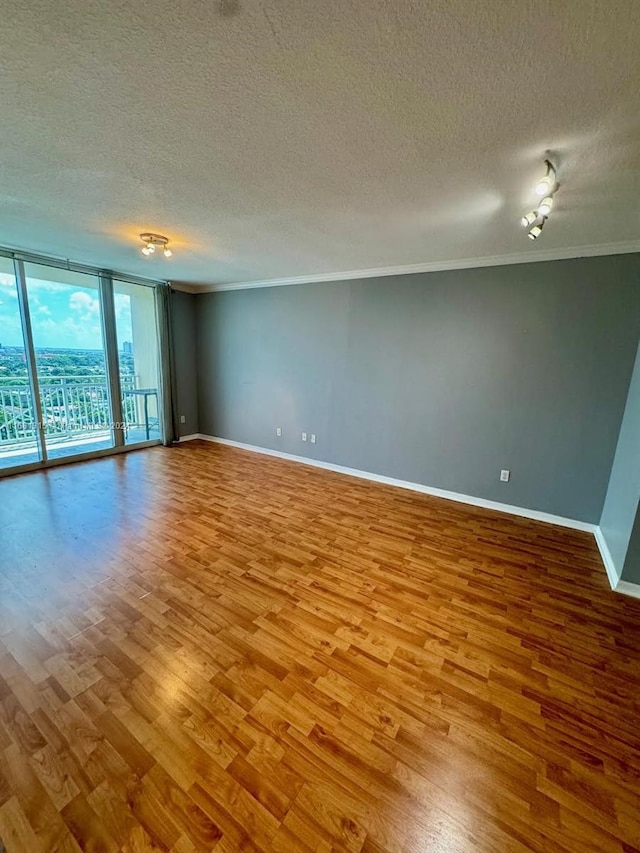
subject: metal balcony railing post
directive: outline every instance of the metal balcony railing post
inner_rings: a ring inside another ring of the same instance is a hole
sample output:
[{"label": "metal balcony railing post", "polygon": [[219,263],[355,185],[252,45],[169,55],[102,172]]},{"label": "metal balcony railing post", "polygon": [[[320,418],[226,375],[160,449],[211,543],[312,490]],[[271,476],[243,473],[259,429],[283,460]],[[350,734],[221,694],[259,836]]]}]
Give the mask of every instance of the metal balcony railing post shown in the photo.
[{"label": "metal balcony railing post", "polygon": [[62,400],[63,404],[65,433],[66,437],[70,437],[71,428],[70,425],[70,414],[69,395],[67,386],[66,377],[61,377]]}]

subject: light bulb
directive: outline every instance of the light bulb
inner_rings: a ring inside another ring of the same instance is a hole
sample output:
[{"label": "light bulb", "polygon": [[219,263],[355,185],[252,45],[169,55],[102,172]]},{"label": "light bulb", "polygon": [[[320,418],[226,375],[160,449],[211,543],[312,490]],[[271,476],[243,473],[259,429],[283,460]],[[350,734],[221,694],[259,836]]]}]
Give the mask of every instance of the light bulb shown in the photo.
[{"label": "light bulb", "polygon": [[165,246],[163,254],[164,254],[165,258],[168,258],[172,256],[172,252],[169,248]]},{"label": "light bulb", "polygon": [[532,240],[536,240],[540,235],[542,233],[543,223],[536,225],[530,229],[527,236]]},{"label": "light bulb", "polygon": [[543,199],[538,207],[537,211],[539,215],[544,216],[548,216],[553,206],[553,196],[548,196]]},{"label": "light bulb", "polygon": [[150,249],[148,246],[146,246],[141,249],[142,253],[146,256],[148,256],[151,254],[151,250]]},{"label": "light bulb", "polygon": [[147,254],[151,254],[155,252],[155,245],[152,243],[148,243],[147,246]]},{"label": "light bulb", "polygon": [[535,189],[535,193],[539,196],[543,196],[547,195],[550,191],[553,183],[550,174],[540,180]]},{"label": "light bulb", "polygon": [[534,223],[537,218],[537,214],[533,211],[528,213],[521,218],[520,222],[523,227],[528,227]]}]

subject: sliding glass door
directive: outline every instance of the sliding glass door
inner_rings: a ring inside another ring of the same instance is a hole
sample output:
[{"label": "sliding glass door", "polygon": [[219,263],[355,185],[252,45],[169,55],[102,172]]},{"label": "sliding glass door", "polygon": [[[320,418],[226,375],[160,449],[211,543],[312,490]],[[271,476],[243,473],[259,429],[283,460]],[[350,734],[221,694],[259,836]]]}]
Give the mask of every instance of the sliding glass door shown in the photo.
[{"label": "sliding glass door", "polygon": [[111,274],[12,258],[0,254],[0,475],[15,469],[46,466],[71,457],[98,455],[162,440],[161,358],[159,353],[156,286],[113,278]]},{"label": "sliding glass door", "polygon": [[22,302],[14,272],[14,263],[10,258],[0,257],[0,470],[42,461],[38,420],[29,368],[28,350],[25,343],[25,319],[21,306]]},{"label": "sliding glass door", "polygon": [[33,264],[25,264],[25,274],[47,459],[52,459],[114,447],[114,439],[105,354],[99,277]]}]

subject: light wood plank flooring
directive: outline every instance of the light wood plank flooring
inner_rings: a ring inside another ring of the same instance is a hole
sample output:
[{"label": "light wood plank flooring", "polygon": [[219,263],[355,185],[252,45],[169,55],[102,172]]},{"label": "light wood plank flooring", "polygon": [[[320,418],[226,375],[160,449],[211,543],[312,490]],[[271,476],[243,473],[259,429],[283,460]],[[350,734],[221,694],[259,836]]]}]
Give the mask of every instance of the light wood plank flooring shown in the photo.
[{"label": "light wood plank flooring", "polygon": [[48,851],[367,851],[598,853],[640,850],[640,602],[611,593],[591,535],[481,510],[225,447],[194,442],[171,449],[158,448],[0,481],[0,835],[9,853]]}]

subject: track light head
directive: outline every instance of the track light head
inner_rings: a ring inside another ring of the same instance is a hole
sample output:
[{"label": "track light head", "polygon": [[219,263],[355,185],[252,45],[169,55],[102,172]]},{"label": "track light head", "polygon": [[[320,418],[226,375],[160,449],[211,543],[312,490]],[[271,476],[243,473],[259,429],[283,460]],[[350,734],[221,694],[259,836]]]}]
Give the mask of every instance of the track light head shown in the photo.
[{"label": "track light head", "polygon": [[166,259],[171,257],[173,253],[172,253],[171,249],[168,248],[168,246],[165,246],[163,253]]},{"label": "track light head", "polygon": [[551,194],[556,183],[556,172],[554,167],[549,160],[545,160],[546,170],[546,174],[538,183],[535,188],[535,193],[539,196],[547,196]]},{"label": "track light head", "polygon": [[542,232],[544,225],[546,221],[546,217],[543,217],[541,221],[530,229],[527,235],[529,239],[534,240],[538,239]]},{"label": "track light head", "polygon": [[549,177],[545,176],[539,182],[536,186],[535,191],[536,195],[543,196],[550,192],[552,187],[552,182]]},{"label": "track light head", "polygon": [[532,225],[538,217],[538,215],[535,211],[531,211],[523,216],[520,221],[521,226],[526,228]]},{"label": "track light head", "polygon": [[537,209],[537,213],[541,216],[548,216],[552,209],[553,205],[553,197],[550,195],[543,199],[540,203]]}]

